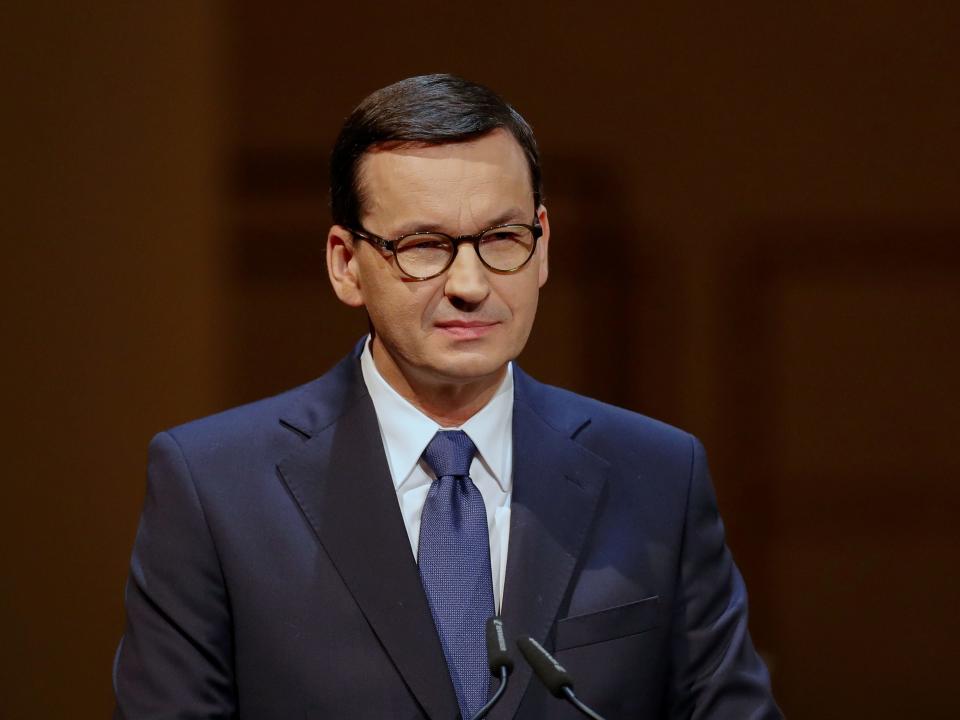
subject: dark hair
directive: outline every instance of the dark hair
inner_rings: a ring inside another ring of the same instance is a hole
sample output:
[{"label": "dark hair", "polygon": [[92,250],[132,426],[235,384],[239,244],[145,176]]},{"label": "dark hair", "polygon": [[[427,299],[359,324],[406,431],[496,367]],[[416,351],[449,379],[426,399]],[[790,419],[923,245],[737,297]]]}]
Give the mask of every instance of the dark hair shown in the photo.
[{"label": "dark hair", "polygon": [[539,207],[542,197],[542,186],[539,153],[532,130],[520,114],[489,88],[449,74],[435,74],[411,77],[382,88],[367,96],[345,121],[332,151],[330,169],[331,212],[334,223],[355,228],[359,223],[363,199],[357,171],[360,159],[372,147],[389,143],[440,144],[466,141],[500,128],[508,130],[523,148],[529,166],[535,207]]}]

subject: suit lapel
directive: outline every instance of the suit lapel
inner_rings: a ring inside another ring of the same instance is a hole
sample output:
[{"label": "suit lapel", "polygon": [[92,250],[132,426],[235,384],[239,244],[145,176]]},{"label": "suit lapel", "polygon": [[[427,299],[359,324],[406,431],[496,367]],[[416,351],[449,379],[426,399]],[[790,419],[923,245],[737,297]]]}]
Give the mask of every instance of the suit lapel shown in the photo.
[{"label": "suit lapel", "polygon": [[[514,412],[513,486],[509,546],[502,615],[511,643],[520,635],[529,635],[544,644],[566,593],[595,515],[606,480],[607,463],[572,440],[570,435],[584,424],[589,418],[564,418],[561,412],[548,423],[542,415],[544,411],[528,401],[538,392],[530,379],[517,372]],[[504,697],[490,715],[490,720],[513,718],[533,673],[527,663],[520,661]]]},{"label": "suit lapel", "polygon": [[[328,426],[312,434],[306,443],[278,466],[278,470],[384,648],[429,718],[445,720],[457,717],[457,703],[411,550],[389,473],[372,402],[364,392],[347,393],[347,409]],[[349,381],[363,388],[356,361]]]}]

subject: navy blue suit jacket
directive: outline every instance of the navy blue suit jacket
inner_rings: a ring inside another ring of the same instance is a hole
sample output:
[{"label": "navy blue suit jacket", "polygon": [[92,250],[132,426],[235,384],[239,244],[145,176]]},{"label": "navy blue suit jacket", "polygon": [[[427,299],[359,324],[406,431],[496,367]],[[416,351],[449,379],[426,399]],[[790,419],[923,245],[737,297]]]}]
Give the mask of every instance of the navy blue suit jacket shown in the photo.
[{"label": "navy blue suit jacket", "polygon": [[[374,411],[354,353],[321,378],[289,392],[161,433],[151,443],[146,500],[134,547],[126,598],[128,622],[113,668],[118,718],[226,718],[275,719],[345,718],[454,720],[457,704],[396,499]],[[648,418],[539,383],[515,369],[514,488],[502,617],[509,635],[529,634],[553,651],[575,678],[578,695],[608,718],[710,718],[738,720],[781,717],[770,695],[767,672],[753,649],[747,629],[745,587],[727,549],[702,447],[694,437]],[[521,659],[492,720],[579,717],[540,686]]]}]

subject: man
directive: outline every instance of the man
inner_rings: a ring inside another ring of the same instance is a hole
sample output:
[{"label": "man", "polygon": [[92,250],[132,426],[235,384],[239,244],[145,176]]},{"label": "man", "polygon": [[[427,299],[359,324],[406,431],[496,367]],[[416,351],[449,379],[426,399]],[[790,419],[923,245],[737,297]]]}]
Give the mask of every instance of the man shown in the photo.
[{"label": "man", "polygon": [[[487,617],[500,613],[508,636],[530,635],[555,653],[576,680],[578,694],[607,718],[780,718],[747,631],[745,588],[725,546],[702,448],[692,436],[651,419],[537,383],[512,364],[528,338],[548,268],[550,222],[541,200],[539,157],[531,130],[523,119],[491,91],[451,75],[407,79],[371,94],[348,118],[333,152],[328,268],[334,291],[345,304],[367,310],[372,333],[337,367],[307,386],[160,434],[151,445],[148,491],[134,550],[127,596],[128,625],[114,664],[118,718],[470,718],[485,701],[491,688],[482,634]],[[548,694],[521,660],[492,718],[573,718],[576,711]]]}]

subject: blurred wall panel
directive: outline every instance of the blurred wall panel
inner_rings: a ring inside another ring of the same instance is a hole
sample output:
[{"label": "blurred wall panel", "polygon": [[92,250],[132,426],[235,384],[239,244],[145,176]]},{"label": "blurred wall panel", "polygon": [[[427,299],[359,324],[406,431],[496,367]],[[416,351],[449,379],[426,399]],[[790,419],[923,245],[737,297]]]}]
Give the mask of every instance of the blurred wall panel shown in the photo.
[{"label": "blurred wall panel", "polygon": [[222,296],[219,230],[219,56],[216,4],[99,2],[94,4],[33,2],[5,8],[2,73],[4,77],[3,160],[3,372],[5,469],[2,532],[2,608],[4,643],[0,713],[4,718],[104,718],[112,707],[111,664],[123,623],[122,595],[135,527],[144,488],[146,443],[161,428],[216,409],[222,401],[223,334],[218,306]]},{"label": "blurred wall panel", "polygon": [[778,680],[779,698],[794,717],[854,717],[866,712],[877,717],[948,717],[957,664],[954,644],[960,585],[950,567],[960,550],[954,522],[960,508],[958,442],[960,438],[960,335],[960,227],[874,226],[839,221],[754,231],[728,271],[727,348],[722,369],[730,414],[722,442],[721,467],[739,475],[736,490],[727,494],[737,522],[730,530],[745,568],[753,579],[754,619]]}]

